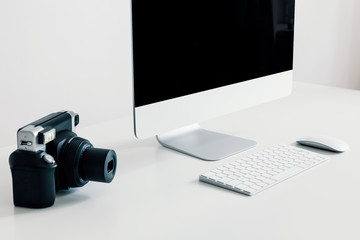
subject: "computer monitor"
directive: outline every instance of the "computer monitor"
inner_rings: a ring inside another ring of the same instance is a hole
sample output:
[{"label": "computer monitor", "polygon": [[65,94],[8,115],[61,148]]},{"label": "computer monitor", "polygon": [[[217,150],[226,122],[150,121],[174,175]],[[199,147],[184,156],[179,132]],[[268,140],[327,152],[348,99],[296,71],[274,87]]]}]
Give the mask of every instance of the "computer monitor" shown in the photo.
[{"label": "computer monitor", "polygon": [[292,85],[294,20],[294,0],[160,0],[154,1],[132,0],[134,115],[135,134],[139,139],[155,136],[163,146],[206,160],[219,160],[257,145],[255,141],[202,129],[198,123],[203,121],[270,101],[290,94]]}]

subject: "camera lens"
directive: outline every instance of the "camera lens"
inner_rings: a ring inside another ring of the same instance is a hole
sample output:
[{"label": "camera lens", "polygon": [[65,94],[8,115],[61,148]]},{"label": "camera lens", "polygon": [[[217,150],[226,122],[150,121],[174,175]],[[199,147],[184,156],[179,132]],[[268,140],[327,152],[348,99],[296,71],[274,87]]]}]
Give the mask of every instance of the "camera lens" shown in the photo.
[{"label": "camera lens", "polygon": [[104,182],[108,183],[111,182],[114,176],[116,167],[116,155],[113,150],[94,148],[89,148],[84,152],[83,156],[81,169],[83,178],[92,181]]},{"label": "camera lens", "polygon": [[62,151],[61,158],[58,162],[59,174],[59,179],[61,187],[66,189],[70,187],[80,187],[84,185],[89,181],[105,182],[108,183],[112,181],[115,175],[116,167],[116,154],[113,150],[96,148],[87,140],[79,137],[73,137],[66,140]]}]

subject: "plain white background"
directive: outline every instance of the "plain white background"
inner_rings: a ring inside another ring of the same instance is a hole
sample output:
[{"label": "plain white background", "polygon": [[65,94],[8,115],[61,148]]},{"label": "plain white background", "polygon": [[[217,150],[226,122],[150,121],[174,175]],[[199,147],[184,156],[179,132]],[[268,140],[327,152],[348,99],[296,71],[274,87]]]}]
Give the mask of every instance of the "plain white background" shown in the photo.
[{"label": "plain white background", "polygon": [[[132,114],[132,84],[131,55],[130,0],[117,1],[113,0],[102,1],[98,0],[66,0],[58,1],[36,0],[31,1],[21,0],[0,0],[0,109],[1,113],[0,126],[0,146],[15,144],[17,129],[49,113],[65,109],[80,113],[80,127]],[[296,2],[296,24],[294,70],[294,80],[317,83],[348,88],[360,89],[360,31],[359,22],[360,0],[302,0]]]}]

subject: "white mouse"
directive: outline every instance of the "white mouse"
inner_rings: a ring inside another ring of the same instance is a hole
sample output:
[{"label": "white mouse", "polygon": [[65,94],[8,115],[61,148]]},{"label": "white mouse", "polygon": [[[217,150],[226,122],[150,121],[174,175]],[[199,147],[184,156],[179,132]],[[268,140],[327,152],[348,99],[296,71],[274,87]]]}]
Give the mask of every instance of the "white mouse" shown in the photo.
[{"label": "white mouse", "polygon": [[297,143],[300,144],[313,147],[322,149],[335,152],[343,152],[349,149],[349,145],[345,142],[344,141],[334,137],[323,135],[315,135],[313,136],[307,136],[297,140]]}]

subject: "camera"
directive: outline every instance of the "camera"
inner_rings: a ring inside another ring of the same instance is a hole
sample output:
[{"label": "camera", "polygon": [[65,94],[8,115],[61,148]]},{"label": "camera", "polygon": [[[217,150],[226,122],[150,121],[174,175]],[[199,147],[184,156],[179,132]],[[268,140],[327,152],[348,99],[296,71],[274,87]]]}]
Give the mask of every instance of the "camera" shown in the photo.
[{"label": "camera", "polygon": [[65,190],[76,187],[80,187],[91,181],[110,183],[113,179],[116,171],[117,156],[114,150],[95,148],[88,140],[78,137],[75,133],[75,128],[79,123],[79,115],[69,111],[63,111],[50,114],[19,129],[17,133],[17,150],[12,153],[9,158],[9,162],[12,175],[14,205],[23,207],[34,208],[43,208],[51,206],[54,204],[56,192],[60,190]]}]

